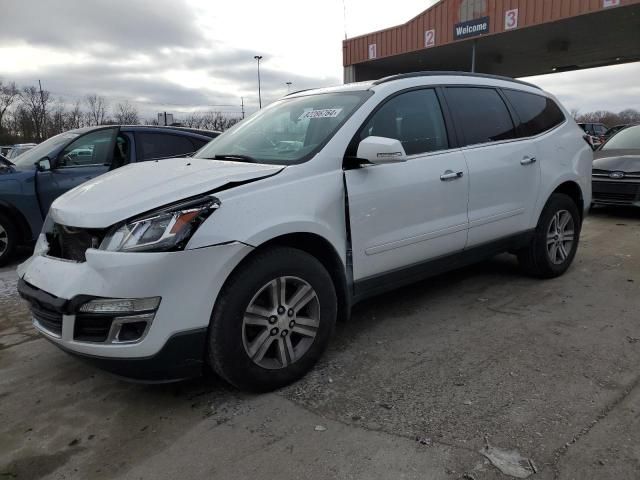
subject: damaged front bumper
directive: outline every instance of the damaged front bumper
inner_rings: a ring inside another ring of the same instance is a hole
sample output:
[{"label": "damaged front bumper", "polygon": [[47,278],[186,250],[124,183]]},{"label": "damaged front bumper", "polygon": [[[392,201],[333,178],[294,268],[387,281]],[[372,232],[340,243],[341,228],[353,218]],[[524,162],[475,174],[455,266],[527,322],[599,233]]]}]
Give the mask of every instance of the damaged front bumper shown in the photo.
[{"label": "damaged front bumper", "polygon": [[36,254],[19,267],[19,293],[30,304],[34,326],[44,336],[63,350],[89,360],[101,367],[118,375],[138,380],[167,381],[201,373],[204,359],[207,327],[216,298],[226,278],[252,248],[241,242],[190,250],[158,253],[132,253],[112,252],[90,249],[86,251],[86,262],[73,262],[50,257],[45,254]]}]

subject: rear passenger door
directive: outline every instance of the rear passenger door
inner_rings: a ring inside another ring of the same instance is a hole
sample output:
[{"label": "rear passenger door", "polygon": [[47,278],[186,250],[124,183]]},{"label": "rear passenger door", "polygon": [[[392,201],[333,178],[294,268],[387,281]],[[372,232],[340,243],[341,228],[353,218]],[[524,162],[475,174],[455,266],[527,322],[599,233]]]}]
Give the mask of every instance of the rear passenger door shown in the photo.
[{"label": "rear passenger door", "polygon": [[200,144],[196,145],[188,136],[184,136],[165,133],[141,132],[136,132],[135,137],[137,162],[169,158],[183,157],[194,152],[200,148]]},{"label": "rear passenger door", "polygon": [[466,241],[467,229],[468,176],[465,159],[460,150],[451,147],[439,99],[434,89],[425,88],[403,92],[388,99],[370,116],[354,139],[350,148],[356,150],[360,141],[369,136],[387,137],[400,140],[408,157],[407,162],[381,165],[370,165],[345,170],[353,254],[354,281],[370,280],[375,283],[380,275],[463,249]]},{"label": "rear passenger door", "polygon": [[467,247],[475,246],[529,229],[540,187],[540,170],[535,146],[528,138],[518,138],[518,131],[507,105],[497,89],[488,87],[456,87],[445,88],[447,101],[452,113],[469,171],[469,230]]}]

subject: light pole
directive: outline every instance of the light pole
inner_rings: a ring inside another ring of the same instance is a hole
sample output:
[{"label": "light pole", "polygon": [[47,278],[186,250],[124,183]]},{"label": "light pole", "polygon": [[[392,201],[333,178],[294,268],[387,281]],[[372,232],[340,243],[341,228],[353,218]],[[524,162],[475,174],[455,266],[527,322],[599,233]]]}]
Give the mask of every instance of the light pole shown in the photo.
[{"label": "light pole", "polygon": [[291,81],[287,81],[289,82],[286,82],[288,93],[290,93],[291,89],[292,82]]},{"label": "light pole", "polygon": [[259,55],[257,55],[253,58],[257,60],[258,76],[259,106],[260,110],[261,108],[261,87],[260,68],[260,61],[263,57]]}]

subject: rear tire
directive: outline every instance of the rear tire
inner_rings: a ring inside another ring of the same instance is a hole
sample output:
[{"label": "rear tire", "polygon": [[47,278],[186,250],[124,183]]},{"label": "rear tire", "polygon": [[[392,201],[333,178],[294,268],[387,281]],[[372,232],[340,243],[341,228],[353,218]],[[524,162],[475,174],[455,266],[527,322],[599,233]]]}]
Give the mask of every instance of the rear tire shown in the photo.
[{"label": "rear tire", "polygon": [[581,218],[577,206],[571,197],[560,193],[554,193],[550,197],[541,214],[530,245],[518,252],[518,260],[524,271],[534,276],[542,278],[553,278],[564,274],[571,264],[577,251],[581,228]]},{"label": "rear tire", "polygon": [[335,326],[337,311],[337,297],[330,275],[318,260],[305,252],[292,248],[276,247],[256,254],[232,274],[221,291],[213,311],[209,329],[208,354],[209,364],[218,375],[241,390],[258,391],[270,391],[294,382],[312,368],[326,348]]},{"label": "rear tire", "polygon": [[12,260],[16,245],[17,245],[18,233],[17,229],[12,221],[4,214],[0,214],[0,267],[5,266],[8,262]]}]

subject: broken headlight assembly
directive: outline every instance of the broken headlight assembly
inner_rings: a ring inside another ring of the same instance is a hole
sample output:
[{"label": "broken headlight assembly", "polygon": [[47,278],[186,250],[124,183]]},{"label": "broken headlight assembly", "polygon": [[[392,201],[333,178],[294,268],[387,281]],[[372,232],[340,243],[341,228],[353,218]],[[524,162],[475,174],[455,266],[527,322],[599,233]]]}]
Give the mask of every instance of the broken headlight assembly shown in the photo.
[{"label": "broken headlight assembly", "polygon": [[100,246],[100,250],[126,252],[152,252],[182,250],[188,241],[198,228],[211,213],[220,207],[220,201],[212,196],[205,196],[164,207],[134,218],[115,226],[106,236]]}]

